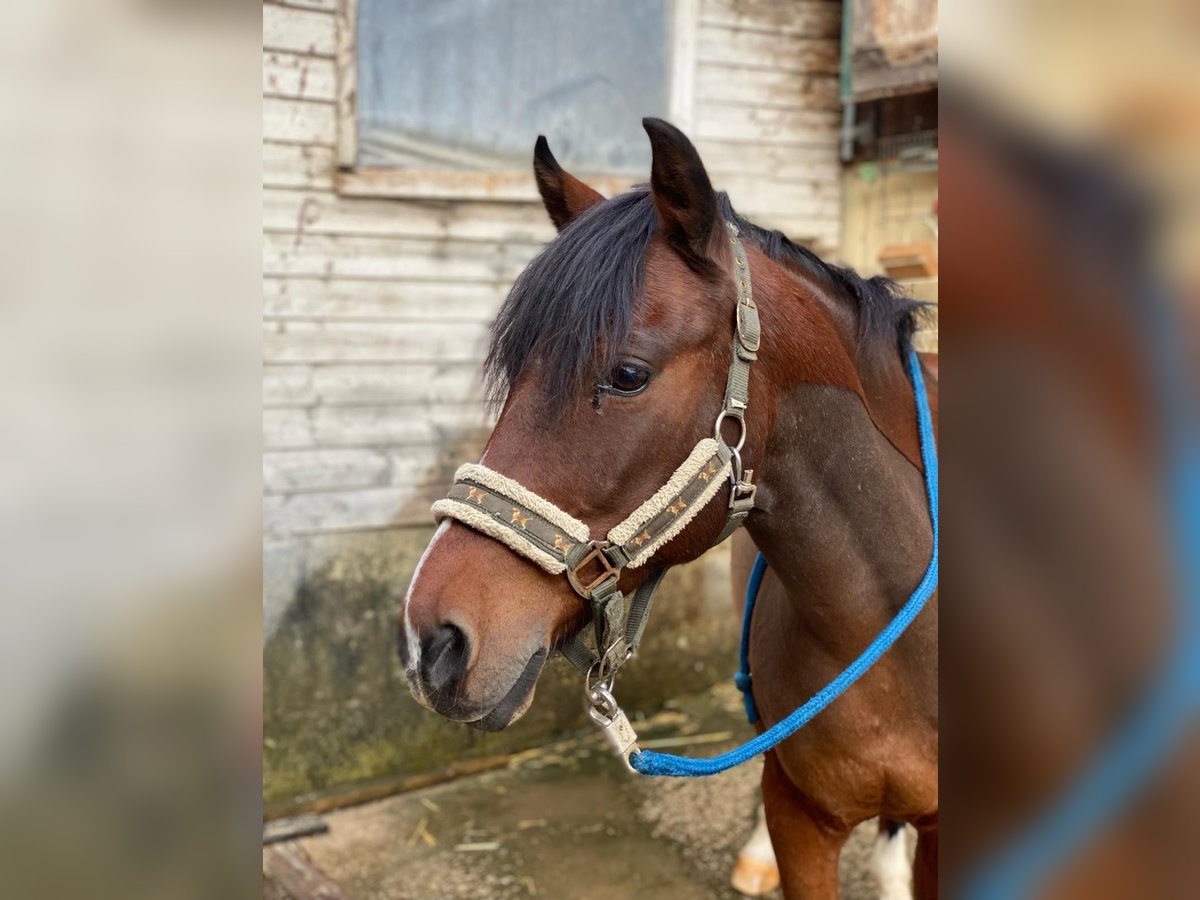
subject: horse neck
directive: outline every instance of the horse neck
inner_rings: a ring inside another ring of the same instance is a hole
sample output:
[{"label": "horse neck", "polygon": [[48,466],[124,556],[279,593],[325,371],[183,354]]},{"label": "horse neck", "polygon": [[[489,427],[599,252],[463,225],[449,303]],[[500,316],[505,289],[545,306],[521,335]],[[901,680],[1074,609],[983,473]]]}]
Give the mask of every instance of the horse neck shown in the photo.
[{"label": "horse neck", "polygon": [[[843,644],[860,647],[865,632],[877,632],[903,604],[921,578],[931,550],[931,534],[921,471],[877,426],[862,384],[901,384],[894,396],[871,396],[870,406],[901,404],[914,409],[909,382],[860,371],[853,361],[853,322],[847,324],[844,307],[807,285],[760,279],[767,291],[760,295],[764,338],[760,361],[766,383],[761,392],[772,414],[759,461],[758,511],[748,521],[748,530],[785,586],[805,630],[833,652]],[[898,352],[894,364],[903,373]],[[915,413],[909,416],[915,434]]]}]

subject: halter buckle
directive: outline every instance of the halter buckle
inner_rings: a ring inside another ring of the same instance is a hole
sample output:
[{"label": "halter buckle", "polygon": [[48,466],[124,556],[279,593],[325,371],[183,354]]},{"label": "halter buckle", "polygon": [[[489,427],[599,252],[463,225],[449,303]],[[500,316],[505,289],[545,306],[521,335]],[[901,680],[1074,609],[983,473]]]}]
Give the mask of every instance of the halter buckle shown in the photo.
[{"label": "halter buckle", "polygon": [[753,311],[757,313],[756,307],[752,299],[748,298],[743,302],[739,302],[735,315],[736,335],[739,343],[747,355],[747,359],[752,362],[755,358],[761,343],[761,334],[751,334],[750,330],[743,323],[743,312]]},{"label": "halter buckle", "polygon": [[[604,551],[610,544],[606,541],[591,541],[589,544],[590,550],[574,567],[567,570],[567,577],[573,589],[583,597],[588,598],[595,589],[610,579],[615,580],[620,576],[620,569],[614,567]],[[588,575],[581,574],[585,567],[598,562],[600,569],[587,581],[582,580]]]},{"label": "halter buckle", "polygon": [[729,503],[730,508],[741,507],[753,507],[756,494],[757,486],[753,481],[754,475],[754,469],[746,469],[743,476],[734,480]]}]

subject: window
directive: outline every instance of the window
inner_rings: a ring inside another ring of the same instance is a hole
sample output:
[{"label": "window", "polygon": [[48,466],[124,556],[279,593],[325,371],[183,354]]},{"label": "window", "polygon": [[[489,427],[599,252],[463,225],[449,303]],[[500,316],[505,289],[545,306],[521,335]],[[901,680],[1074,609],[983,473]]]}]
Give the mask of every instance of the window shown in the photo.
[{"label": "window", "polygon": [[343,112],[342,127],[353,126],[353,141],[343,145],[341,161],[361,177],[348,179],[351,188],[385,183],[429,195],[464,194],[506,196],[506,185],[523,196],[534,190],[528,171],[535,136],[546,134],[556,155],[579,173],[613,177],[626,183],[646,178],[651,152],[640,122],[646,115],[669,116],[671,104],[671,1],[660,0],[357,0],[357,21],[353,23],[356,51],[343,65],[352,68],[354,104]]}]

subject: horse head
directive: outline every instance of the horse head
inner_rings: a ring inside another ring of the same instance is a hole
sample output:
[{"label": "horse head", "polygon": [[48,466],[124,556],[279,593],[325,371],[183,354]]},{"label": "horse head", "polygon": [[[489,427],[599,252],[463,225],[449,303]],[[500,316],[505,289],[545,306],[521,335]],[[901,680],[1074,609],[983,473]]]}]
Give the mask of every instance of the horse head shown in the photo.
[{"label": "horse head", "polygon": [[[725,389],[738,300],[732,246],[718,207],[718,198],[695,148],[681,132],[661,120],[646,119],[653,155],[650,183],[608,200],[562,169],[541,137],[535,147],[534,172],[545,207],[559,233],[518,278],[495,322],[487,368],[491,388],[504,402],[481,461],[583,524],[592,537],[603,536],[660,488],[702,439],[712,436]],[[400,647],[413,692],[420,702],[448,717],[489,730],[503,728],[527,710],[540,669],[555,648],[586,625],[591,612],[563,577],[546,571],[484,534],[448,517],[442,521],[412,579],[402,611]],[[656,569],[695,559],[713,543],[724,525],[726,503],[710,503],[655,554]],[[623,570],[618,587],[628,595],[650,576],[650,566]],[[751,461],[760,450],[751,438],[742,455]],[[523,528],[523,510],[514,505],[512,525]]]}]

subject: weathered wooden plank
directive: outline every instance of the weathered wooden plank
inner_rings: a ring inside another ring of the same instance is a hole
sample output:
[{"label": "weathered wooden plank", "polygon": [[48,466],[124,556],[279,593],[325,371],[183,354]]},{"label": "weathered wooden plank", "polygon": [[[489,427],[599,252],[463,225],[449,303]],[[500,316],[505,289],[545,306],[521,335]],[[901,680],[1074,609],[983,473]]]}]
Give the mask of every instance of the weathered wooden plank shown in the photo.
[{"label": "weathered wooden plank", "polygon": [[[760,142],[739,142],[726,139],[698,138],[695,143],[709,173],[736,173],[759,179],[768,184],[786,180],[841,179],[836,141],[822,142],[805,145],[773,145]],[[719,189],[724,184],[716,179],[714,183]]]},{"label": "weathered wooden plank", "polygon": [[[497,201],[539,202],[536,184],[526,168],[508,171],[488,170],[427,170],[384,166],[380,167],[362,167],[338,173],[338,191],[347,196],[363,196]],[[574,172],[603,195],[611,196],[627,189],[639,179]]]},{"label": "weathered wooden plank", "polygon": [[306,277],[298,278],[267,277],[264,281],[264,316],[272,318],[379,319],[481,322],[490,321],[507,294],[507,284],[447,282],[414,283],[386,281],[342,280]]},{"label": "weathered wooden plank", "polygon": [[538,245],[515,243],[468,242],[453,240],[316,235],[297,233],[265,233],[264,239],[263,271],[265,275],[302,275],[328,277],[378,278],[415,281],[424,280],[477,281],[509,284],[538,250]]},{"label": "weathered wooden plank", "polygon": [[276,5],[284,7],[292,7],[301,9],[316,10],[332,13],[336,11],[339,0],[264,0],[264,5]]},{"label": "weathered wooden plank", "polygon": [[357,120],[358,98],[357,0],[338,0],[335,25],[336,31],[337,114],[338,123],[337,158],[339,166],[347,168],[357,165],[358,125]]},{"label": "weathered wooden plank", "polygon": [[265,228],[273,230],[300,230],[310,234],[356,235],[513,242],[539,246],[553,238],[555,231],[541,204],[504,204],[480,202],[423,200],[398,200],[344,197],[326,193],[271,190],[264,193],[263,223]]},{"label": "weathered wooden plank", "polygon": [[811,219],[838,218],[841,198],[839,185],[817,180],[807,182],[795,181],[771,184],[756,178],[731,178],[721,180],[722,188],[727,191],[736,209],[740,212],[744,210],[769,211],[788,214],[793,217]]},{"label": "weathered wooden plank", "polygon": [[670,66],[668,82],[669,86],[668,109],[670,119],[684,132],[692,131],[696,90],[695,75],[698,49],[697,40],[702,0],[673,0],[669,7],[668,37]]},{"label": "weathered wooden plank", "polygon": [[324,146],[266,142],[263,146],[263,179],[265,187],[299,188],[332,191],[334,166],[332,149]]},{"label": "weathered wooden plank", "polygon": [[269,496],[263,498],[263,529],[270,536],[296,535],[382,528],[409,525],[432,525],[430,506],[445,493],[446,484],[417,487],[390,487],[319,493]]},{"label": "weathered wooden plank", "polygon": [[698,66],[696,73],[696,94],[705,101],[711,102],[744,104],[749,107],[774,107],[815,110],[826,109],[840,109],[838,76],[830,74],[808,74],[707,63]]},{"label": "weathered wooden plank", "polygon": [[334,107],[331,103],[288,100],[268,97],[263,99],[263,140],[271,141],[322,145],[331,147],[335,139],[335,126]]},{"label": "weathered wooden plank", "polygon": [[278,450],[295,448],[376,446],[383,445],[425,446],[431,448],[460,440],[466,435],[485,427],[487,423],[482,407],[476,404],[409,405],[395,406],[352,406],[267,409],[263,411],[264,450]]},{"label": "weathered wooden plank", "polygon": [[405,403],[483,405],[483,388],[479,360],[444,362],[372,364],[269,364],[264,367],[263,402],[266,407],[289,406],[368,404],[391,405]]},{"label": "weathered wooden plank", "polygon": [[[743,215],[761,224],[764,215],[777,221],[780,217],[800,225],[799,236],[805,236],[820,232],[822,223],[839,222],[840,205],[836,197],[823,199],[810,196],[798,185],[773,186],[754,181],[748,181],[727,186],[734,208]],[[801,188],[798,192],[782,191],[782,187]]]},{"label": "weathered wooden plank", "polygon": [[836,139],[841,122],[841,110],[784,109],[742,104],[717,104],[700,101],[696,114],[697,134],[710,139],[730,139],[758,142],[824,142]]},{"label": "weathered wooden plank", "polygon": [[841,29],[841,5],[823,0],[789,0],[785,3],[778,0],[703,0],[701,11],[701,22],[726,28],[764,31],[810,37],[839,38]]},{"label": "weathered wooden plank", "polygon": [[753,68],[766,68],[792,72],[838,74],[840,48],[837,41],[824,38],[811,38],[788,34],[738,30],[702,24],[699,30],[698,47],[698,58],[701,64],[714,62]]},{"label": "weathered wooden plank", "polygon": [[263,460],[264,491],[268,495],[276,495],[386,487],[419,486],[449,486],[453,481],[453,475],[461,460],[449,458],[449,454],[435,454],[432,460],[429,453],[381,448],[319,448],[285,451],[266,451]]},{"label": "weathered wooden plank", "polygon": [[263,457],[263,486],[267,495],[311,491],[335,487],[345,489],[391,485],[388,456],[373,449],[324,449],[292,451],[266,451]]},{"label": "weathered wooden plank", "polygon": [[265,96],[293,99],[332,101],[336,99],[336,76],[333,60],[281,51],[263,51],[263,92]]},{"label": "weathered wooden plank", "polygon": [[411,360],[433,362],[475,361],[483,358],[488,327],[483,323],[386,323],[283,321],[264,322],[264,360],[271,362],[311,362],[396,361]]},{"label": "weathered wooden plank", "polygon": [[274,4],[263,4],[263,45],[265,49],[289,51],[316,55],[333,56],[336,47],[335,17],[326,11],[309,10]]}]

